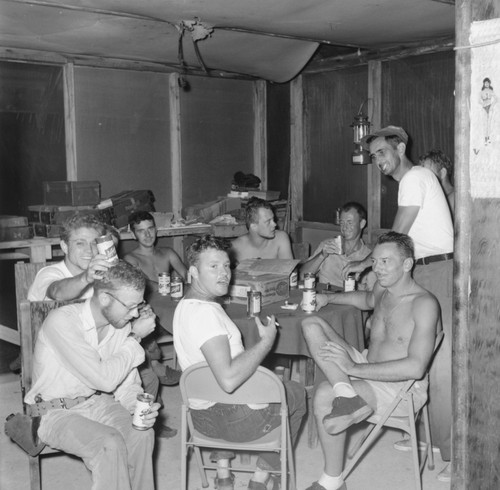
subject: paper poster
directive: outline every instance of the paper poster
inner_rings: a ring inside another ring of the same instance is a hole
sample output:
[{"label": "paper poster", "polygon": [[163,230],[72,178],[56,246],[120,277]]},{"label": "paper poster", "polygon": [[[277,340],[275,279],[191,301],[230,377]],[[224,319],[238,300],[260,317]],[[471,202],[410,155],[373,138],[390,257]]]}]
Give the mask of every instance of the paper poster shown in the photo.
[{"label": "paper poster", "polygon": [[471,122],[470,145],[470,169],[471,197],[476,198],[500,198],[500,50],[500,18],[471,23],[470,47],[471,51],[471,88],[470,111]]}]

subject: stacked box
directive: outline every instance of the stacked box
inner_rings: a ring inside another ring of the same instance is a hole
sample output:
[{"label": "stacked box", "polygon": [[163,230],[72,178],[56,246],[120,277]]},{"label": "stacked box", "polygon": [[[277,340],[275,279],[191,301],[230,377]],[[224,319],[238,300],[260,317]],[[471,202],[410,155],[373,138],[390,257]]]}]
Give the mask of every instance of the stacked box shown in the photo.
[{"label": "stacked box", "polygon": [[48,205],[71,206],[92,206],[100,203],[100,183],[97,181],[48,181],[43,183],[44,204]]},{"label": "stacked box", "polygon": [[31,228],[28,224],[27,218],[23,216],[2,215],[0,218],[0,241],[12,241],[28,239],[32,237],[32,233]]},{"label": "stacked box", "polygon": [[51,224],[62,224],[76,213],[87,214],[99,214],[98,210],[90,206],[67,206],[45,205],[30,205],[28,208],[28,220],[30,223]]},{"label": "stacked box", "polygon": [[63,225],[53,224],[36,223],[32,223],[33,232],[34,236],[52,238],[56,238],[60,237],[63,230]]},{"label": "stacked box", "polygon": [[131,213],[137,211],[155,212],[154,204],[155,198],[151,190],[132,190],[130,191],[123,191],[110,197],[113,206],[104,210],[112,213],[112,224],[117,228],[121,228],[128,225],[128,218]]}]

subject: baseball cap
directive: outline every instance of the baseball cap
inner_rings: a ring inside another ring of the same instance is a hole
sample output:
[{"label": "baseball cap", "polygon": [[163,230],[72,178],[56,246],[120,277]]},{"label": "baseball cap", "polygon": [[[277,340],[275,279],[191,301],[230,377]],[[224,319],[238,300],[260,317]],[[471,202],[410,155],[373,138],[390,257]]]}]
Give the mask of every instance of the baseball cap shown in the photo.
[{"label": "baseball cap", "polygon": [[401,127],[395,126],[390,125],[390,126],[385,127],[365,136],[361,139],[361,143],[364,149],[369,150],[369,145],[368,141],[375,138],[380,137],[395,136],[399,136],[402,141],[407,145],[408,139],[408,135],[405,130]]}]

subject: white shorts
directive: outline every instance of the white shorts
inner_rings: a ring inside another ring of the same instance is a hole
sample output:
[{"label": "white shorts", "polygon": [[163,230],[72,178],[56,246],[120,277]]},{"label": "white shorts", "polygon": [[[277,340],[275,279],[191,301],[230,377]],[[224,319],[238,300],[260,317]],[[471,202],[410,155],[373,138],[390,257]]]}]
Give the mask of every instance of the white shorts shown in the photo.
[{"label": "white shorts", "polygon": [[[406,383],[406,381],[394,382],[386,382],[362,379],[366,383],[372,388],[377,402],[377,407],[375,411],[376,415],[381,416],[402,388]],[[428,379],[426,375],[423,379],[415,382],[410,391],[413,395],[413,399],[415,411],[419,409],[426,403],[428,394]],[[368,350],[364,350],[362,353],[351,347],[349,353],[354,361],[359,364],[368,362],[367,357]],[[393,413],[393,416],[406,416],[408,413],[407,401],[403,400]],[[350,380],[356,380],[360,379],[350,375]]]}]

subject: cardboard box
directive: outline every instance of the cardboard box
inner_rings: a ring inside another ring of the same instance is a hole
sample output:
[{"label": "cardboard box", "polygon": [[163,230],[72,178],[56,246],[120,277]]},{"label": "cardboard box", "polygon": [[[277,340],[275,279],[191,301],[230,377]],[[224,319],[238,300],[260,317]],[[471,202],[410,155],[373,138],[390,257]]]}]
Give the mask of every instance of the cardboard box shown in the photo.
[{"label": "cardboard box", "polygon": [[62,232],[64,228],[62,225],[56,224],[32,223],[34,236],[52,238],[56,238],[60,237]]},{"label": "cardboard box", "polygon": [[32,230],[31,226],[11,226],[7,227],[0,227],[0,241],[13,241],[24,240],[32,238]]},{"label": "cardboard box", "polygon": [[299,260],[261,259],[250,259],[241,262],[233,273],[229,290],[229,294],[233,303],[246,304],[247,300],[247,291],[252,290],[261,291],[261,301],[263,306],[288,299],[289,295],[289,283],[290,275],[300,261]]},{"label": "cardboard box", "polygon": [[153,203],[156,200],[151,190],[132,190],[130,191],[123,191],[110,197],[112,204],[112,208],[107,208],[112,210],[113,215],[112,224],[117,228],[121,228],[128,225],[128,218],[131,213],[135,211],[143,211],[154,212],[155,210]]},{"label": "cardboard box", "polygon": [[49,205],[59,205],[78,206],[95,205],[100,202],[100,183],[97,181],[50,181],[43,182],[44,204]]},{"label": "cardboard box", "polygon": [[85,214],[91,214],[98,215],[100,211],[90,206],[67,206],[45,205],[30,205],[28,208],[28,221],[31,223],[56,224],[62,224],[76,213]]},{"label": "cardboard box", "polygon": [[241,207],[241,199],[237,198],[233,198],[226,197],[217,200],[195,205],[189,206],[183,210],[183,214],[187,220],[200,218],[203,222],[208,223],[214,218],[228,213],[233,210],[240,209]]},{"label": "cardboard box", "polygon": [[25,216],[7,215],[0,215],[0,228],[26,226],[28,225],[28,221],[26,217]]}]

